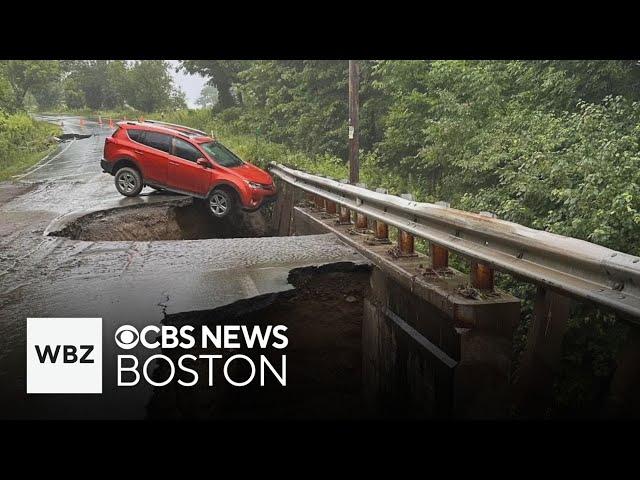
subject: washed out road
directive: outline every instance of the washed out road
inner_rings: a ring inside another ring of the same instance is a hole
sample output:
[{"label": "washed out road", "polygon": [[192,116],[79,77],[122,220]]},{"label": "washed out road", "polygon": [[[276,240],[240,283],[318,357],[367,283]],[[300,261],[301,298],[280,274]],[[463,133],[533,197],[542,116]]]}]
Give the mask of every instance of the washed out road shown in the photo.
[{"label": "washed out road", "polygon": [[[103,174],[99,165],[105,138],[112,130],[87,119],[82,126],[79,117],[49,117],[45,120],[64,124],[64,133],[92,134],[89,138],[67,141],[40,163],[12,181],[0,183],[0,387],[0,418],[143,418],[152,387],[142,386],[129,388],[115,387],[116,347],[113,336],[119,325],[130,324],[140,328],[149,324],[159,324],[166,314],[212,309],[243,299],[290,289],[287,278],[292,268],[346,261],[361,262],[361,257],[330,234],[298,237],[276,237],[171,241],[81,241],[47,234],[90,212],[151,203],[185,201],[185,197],[164,194],[145,188],[139,197],[125,198],[116,192],[111,175]],[[26,395],[26,321],[27,317],[103,317],[103,395]],[[134,351],[141,359],[146,354]]]}]

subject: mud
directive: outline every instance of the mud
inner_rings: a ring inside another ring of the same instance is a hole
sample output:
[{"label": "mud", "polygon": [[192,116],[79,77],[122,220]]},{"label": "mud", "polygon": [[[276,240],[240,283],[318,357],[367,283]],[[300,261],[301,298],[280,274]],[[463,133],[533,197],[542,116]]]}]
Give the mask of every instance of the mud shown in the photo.
[{"label": "mud", "polygon": [[142,205],[94,212],[77,219],[58,232],[51,233],[52,236],[64,236],[75,240],[96,241],[148,241],[171,240],[191,240],[215,238],[247,238],[271,236],[272,232],[265,214],[261,211],[251,213],[239,211],[224,219],[217,219],[209,215],[204,206],[196,201],[185,206],[178,206],[167,204]]},{"label": "mud", "polygon": [[[362,374],[361,335],[363,315],[363,299],[369,286],[369,267],[347,263],[338,263],[320,267],[313,267],[291,270],[289,281],[296,289],[276,294],[264,295],[213,310],[167,315],[162,323],[179,326],[184,324],[213,326],[217,324],[251,325],[286,324],[289,344],[286,349],[215,351],[171,349],[161,352],[176,361],[181,354],[220,354],[226,357],[240,353],[248,356],[256,361],[259,354],[265,354],[274,365],[281,365],[281,354],[287,354],[287,384],[285,388],[272,378],[268,378],[264,387],[255,384],[240,388],[219,381],[211,388],[205,381],[193,387],[181,387],[176,379],[168,386],[155,389],[147,408],[148,418],[252,418],[307,419],[364,418],[365,412],[362,390]],[[166,378],[167,372],[163,362],[163,367],[157,367],[153,375],[158,379]],[[200,378],[207,378],[207,365],[195,366]],[[222,379],[222,364],[214,370],[214,378]],[[249,374],[239,368],[236,374],[240,378]],[[188,381],[190,375],[182,373],[178,378]]]}]

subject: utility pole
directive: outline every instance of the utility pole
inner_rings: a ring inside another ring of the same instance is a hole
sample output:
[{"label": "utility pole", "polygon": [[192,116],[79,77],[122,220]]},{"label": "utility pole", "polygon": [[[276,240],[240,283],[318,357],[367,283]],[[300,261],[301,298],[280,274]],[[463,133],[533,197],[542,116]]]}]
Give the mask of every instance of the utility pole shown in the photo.
[{"label": "utility pole", "polygon": [[349,176],[349,183],[354,184],[359,182],[359,115],[359,66],[357,61],[349,60],[349,167],[350,171]]}]

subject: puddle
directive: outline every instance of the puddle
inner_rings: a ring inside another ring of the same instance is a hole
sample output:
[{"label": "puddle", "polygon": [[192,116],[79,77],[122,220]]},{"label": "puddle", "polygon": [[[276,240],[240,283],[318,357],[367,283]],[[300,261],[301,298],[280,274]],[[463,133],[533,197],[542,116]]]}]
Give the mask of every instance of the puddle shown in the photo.
[{"label": "puddle", "polygon": [[[259,296],[213,310],[167,315],[162,324],[179,326],[186,324],[197,327],[204,324],[210,327],[217,325],[286,325],[289,343],[285,349],[235,349],[227,351],[223,349],[167,349],[161,352],[176,361],[180,355],[219,354],[226,358],[236,354],[248,355],[257,365],[262,354],[275,366],[281,366],[283,353],[287,356],[287,383],[284,388],[273,376],[265,377],[265,386],[255,382],[243,387],[235,387],[223,381],[222,362],[215,363],[213,369],[214,387],[209,386],[206,381],[191,387],[182,387],[177,382],[178,378],[188,383],[192,378],[190,373],[180,372],[169,385],[155,389],[147,408],[148,418],[282,418],[363,418],[365,409],[362,392],[362,340],[363,300],[369,285],[369,267],[350,263],[340,263],[319,267],[312,267],[292,270],[288,280],[295,288],[286,292]],[[236,378],[245,378],[250,374],[248,365],[240,362],[229,374]],[[200,378],[209,378],[209,365],[204,360],[189,366],[197,371]],[[158,382],[167,378],[168,368],[164,362],[156,367],[152,375]]]},{"label": "puddle", "polygon": [[209,215],[204,206],[197,201],[185,206],[179,206],[161,203],[149,205],[141,205],[94,212],[78,218],[61,230],[51,233],[52,236],[68,237],[75,240],[96,241],[149,241],[172,240],[192,240],[212,238],[243,238],[272,236],[272,232],[266,217],[262,211],[252,212],[237,211],[224,219],[217,219]]}]

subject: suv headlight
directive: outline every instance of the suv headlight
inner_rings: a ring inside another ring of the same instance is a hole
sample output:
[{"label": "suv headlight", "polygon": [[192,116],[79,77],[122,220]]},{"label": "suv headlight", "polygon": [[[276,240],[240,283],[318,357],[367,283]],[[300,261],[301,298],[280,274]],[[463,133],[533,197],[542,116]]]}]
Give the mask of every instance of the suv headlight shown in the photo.
[{"label": "suv headlight", "polygon": [[267,185],[255,182],[245,180],[245,181],[251,188],[258,189],[266,189],[270,188],[270,185]]}]

